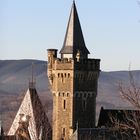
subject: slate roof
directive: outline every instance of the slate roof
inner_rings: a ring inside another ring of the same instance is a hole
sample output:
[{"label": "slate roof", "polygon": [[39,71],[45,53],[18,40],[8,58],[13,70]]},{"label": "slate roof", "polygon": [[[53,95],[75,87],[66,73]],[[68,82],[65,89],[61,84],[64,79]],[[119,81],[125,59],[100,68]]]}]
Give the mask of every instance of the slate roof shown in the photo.
[{"label": "slate roof", "polygon": [[63,54],[76,54],[78,50],[83,54],[89,54],[89,52],[87,48],[86,47],[82,31],[78,15],[75,3],[74,1],[73,3],[70,15],[68,24],[66,33],[65,38],[62,49],[61,49],[60,53]]},{"label": "slate roof", "polygon": [[8,133],[8,135],[15,135],[19,125],[20,114],[30,115],[29,127],[28,128],[31,139],[34,140],[39,139],[39,137],[42,137],[42,140],[46,140],[50,139],[51,135],[51,127],[47,117],[44,110],[41,102],[38,95],[36,90],[35,87],[29,87],[29,88],[26,93],[19,109],[11,127]]},{"label": "slate roof", "polygon": [[13,135],[14,136],[0,136],[0,140],[30,140],[25,137]]},{"label": "slate roof", "polygon": [[[138,110],[133,110],[117,109],[104,109],[102,106],[101,109],[98,121],[97,127],[112,127],[116,124],[112,121],[112,119],[114,120],[115,118],[116,122],[126,124],[132,125],[129,123],[132,123],[128,121],[129,119],[133,120],[136,119],[140,119],[140,111]],[[134,118],[134,116],[138,117],[139,118]]]},{"label": "slate roof", "polygon": [[130,110],[112,109],[104,109],[102,106],[99,117],[98,126],[95,128],[77,128],[77,129],[73,134],[70,140],[92,140],[96,139],[113,140],[123,140],[121,139],[130,140],[135,139],[136,137],[137,129],[135,132],[135,129],[132,129],[128,127],[127,129],[123,128],[124,130],[124,131],[118,127],[115,127],[115,125],[113,121],[112,120],[113,117],[117,122],[121,124],[121,123],[128,124],[133,128],[133,124],[131,125],[131,120],[129,123],[129,119],[134,120],[134,115],[139,121],[140,117],[140,111],[138,110]]},{"label": "slate roof", "polygon": [[76,130],[72,136],[70,140],[103,140],[101,139],[108,140],[116,140],[116,136],[114,136],[113,131],[107,128],[80,128]]},{"label": "slate roof", "polygon": [[17,136],[0,136],[0,140],[17,140],[16,137]]}]

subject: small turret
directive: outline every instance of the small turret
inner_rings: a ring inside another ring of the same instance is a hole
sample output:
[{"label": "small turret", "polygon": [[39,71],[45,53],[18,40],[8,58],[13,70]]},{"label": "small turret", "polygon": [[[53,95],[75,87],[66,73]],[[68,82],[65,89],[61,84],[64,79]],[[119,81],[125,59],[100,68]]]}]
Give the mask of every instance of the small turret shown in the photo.
[{"label": "small turret", "polygon": [[59,50],[55,49],[49,49],[47,50],[48,54],[48,67],[51,68],[52,68],[52,64],[54,63],[55,58],[57,58],[57,51]]},{"label": "small turret", "polygon": [[19,114],[20,118],[19,119],[19,126],[16,132],[16,137],[19,139],[31,140],[30,135],[28,129],[30,117],[29,115]]},{"label": "small turret", "polygon": [[28,128],[29,124],[30,116],[28,115],[20,114],[19,126],[26,128]]},{"label": "small turret", "polygon": [[55,49],[49,49],[47,50],[48,54],[48,76],[50,84],[52,84],[53,80],[52,73],[52,68],[56,58],[57,58],[57,51],[59,50]]}]

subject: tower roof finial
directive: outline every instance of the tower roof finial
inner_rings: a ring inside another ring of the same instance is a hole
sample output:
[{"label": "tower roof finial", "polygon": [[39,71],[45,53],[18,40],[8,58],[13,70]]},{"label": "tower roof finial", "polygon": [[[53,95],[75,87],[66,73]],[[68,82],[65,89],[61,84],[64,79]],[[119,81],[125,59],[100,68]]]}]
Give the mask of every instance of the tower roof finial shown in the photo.
[{"label": "tower roof finial", "polygon": [[35,84],[34,73],[34,63],[32,61],[32,66],[31,70],[32,68],[31,73],[31,81],[29,81],[29,88],[35,88]]}]

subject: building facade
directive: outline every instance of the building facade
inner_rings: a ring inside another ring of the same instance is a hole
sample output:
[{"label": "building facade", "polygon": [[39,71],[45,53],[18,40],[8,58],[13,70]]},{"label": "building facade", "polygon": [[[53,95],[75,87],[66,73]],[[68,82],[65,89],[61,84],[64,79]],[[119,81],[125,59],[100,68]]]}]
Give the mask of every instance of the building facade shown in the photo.
[{"label": "building facade", "polygon": [[74,1],[73,3],[69,19],[66,33],[63,46],[60,52],[61,57],[59,59],[57,56],[57,49],[48,49],[48,76],[51,87],[51,91],[53,96],[53,127],[52,125],[53,133],[53,140],[69,140],[76,129],[76,124],[80,128],[95,128],[96,100],[98,83],[98,79],[100,71],[100,59],[92,59],[88,58],[89,51],[86,47],[81,27],[75,3]]}]

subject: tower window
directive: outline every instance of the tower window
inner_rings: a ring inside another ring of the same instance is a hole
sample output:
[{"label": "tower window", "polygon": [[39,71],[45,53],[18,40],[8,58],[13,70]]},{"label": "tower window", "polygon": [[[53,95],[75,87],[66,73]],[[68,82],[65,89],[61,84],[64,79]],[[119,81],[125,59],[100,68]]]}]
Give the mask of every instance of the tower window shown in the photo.
[{"label": "tower window", "polygon": [[65,136],[65,131],[66,131],[64,127],[62,130],[62,134],[64,138]]},{"label": "tower window", "polygon": [[84,92],[84,98],[88,97],[87,96],[86,92],[85,94]]},{"label": "tower window", "polygon": [[63,93],[63,98],[65,95],[65,93]]},{"label": "tower window", "polygon": [[87,104],[85,98],[82,103],[83,109],[85,112]]},{"label": "tower window", "polygon": [[61,74],[61,78],[62,84],[64,79],[62,72]]},{"label": "tower window", "polygon": [[61,96],[61,93],[59,91],[58,96]]},{"label": "tower window", "polygon": [[65,111],[66,107],[66,100],[64,100],[63,103],[63,108]]}]

